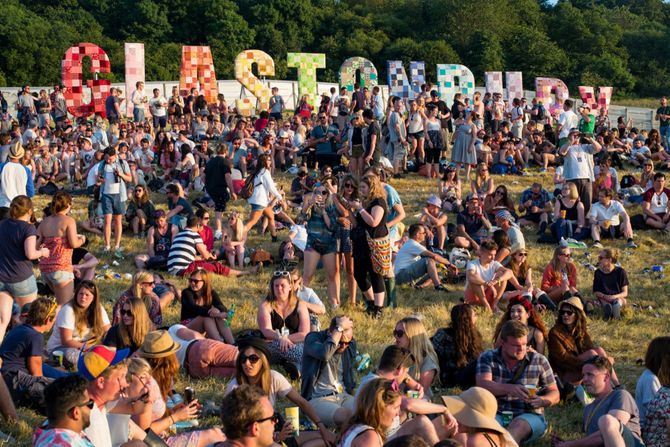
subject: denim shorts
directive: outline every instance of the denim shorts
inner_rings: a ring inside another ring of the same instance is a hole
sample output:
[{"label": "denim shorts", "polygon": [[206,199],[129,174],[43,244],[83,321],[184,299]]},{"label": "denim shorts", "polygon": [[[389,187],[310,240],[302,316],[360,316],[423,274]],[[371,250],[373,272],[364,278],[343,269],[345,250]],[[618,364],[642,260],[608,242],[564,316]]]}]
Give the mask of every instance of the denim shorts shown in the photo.
[{"label": "denim shorts", "polygon": [[64,284],[68,282],[73,281],[75,277],[73,272],[63,271],[57,271],[53,272],[48,273],[42,272],[42,277],[52,284]]},{"label": "denim shorts", "polygon": [[396,275],[396,284],[399,285],[416,281],[422,278],[427,274],[428,270],[428,257],[423,257],[416,261],[407,267],[399,271]]},{"label": "denim shorts", "polygon": [[121,200],[121,194],[102,194],[101,200],[103,215],[124,215],[126,212],[126,202]]},{"label": "denim shorts", "polygon": [[250,204],[251,206],[251,211],[263,211],[266,207],[266,206],[254,204]]},{"label": "denim shorts", "polygon": [[34,295],[38,292],[37,284],[34,275],[32,275],[25,280],[14,283],[4,283],[0,282],[0,290],[8,293],[14,298],[22,298]]},{"label": "denim shorts", "polygon": [[336,237],[318,238],[308,235],[307,240],[305,251],[310,250],[315,251],[321,255],[324,255],[332,253],[336,253],[338,250],[338,245]]},{"label": "denim shorts", "polygon": [[[536,440],[542,437],[546,432],[548,427],[544,416],[539,414],[533,413],[524,413],[515,417],[514,419],[522,419],[530,426],[531,430],[531,434],[529,438],[524,440],[524,444],[526,444]],[[502,415],[498,414],[496,416],[496,421],[502,425],[503,421],[502,419]]]}]

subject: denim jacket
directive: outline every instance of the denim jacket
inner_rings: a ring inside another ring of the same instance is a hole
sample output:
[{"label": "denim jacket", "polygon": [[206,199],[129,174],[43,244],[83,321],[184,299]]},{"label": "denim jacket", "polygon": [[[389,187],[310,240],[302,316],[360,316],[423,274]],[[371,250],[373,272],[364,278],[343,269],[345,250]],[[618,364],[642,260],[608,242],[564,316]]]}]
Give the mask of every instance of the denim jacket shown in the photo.
[{"label": "denim jacket", "polygon": [[[305,337],[303,355],[301,393],[302,397],[309,401],[311,399],[313,390],[319,376],[326,363],[335,353],[338,346],[331,337],[328,330],[317,332],[311,332]],[[355,359],[357,352],[356,342],[352,339],[351,343],[348,347],[342,354],[343,385],[347,393],[353,395],[356,384],[354,376],[355,364]]]}]

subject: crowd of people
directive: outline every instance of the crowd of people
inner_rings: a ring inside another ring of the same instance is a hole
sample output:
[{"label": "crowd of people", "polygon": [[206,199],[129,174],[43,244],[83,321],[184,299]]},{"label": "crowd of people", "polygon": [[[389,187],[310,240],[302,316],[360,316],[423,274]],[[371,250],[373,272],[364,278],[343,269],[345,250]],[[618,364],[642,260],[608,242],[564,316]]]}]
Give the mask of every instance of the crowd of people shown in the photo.
[{"label": "crowd of people", "polygon": [[[659,129],[639,130],[620,119],[613,126],[604,108],[595,113],[568,100],[554,115],[541,101],[515,98],[509,103],[497,92],[466,98],[457,93],[449,106],[428,83],[415,99],[383,98],[379,87],[330,90],[314,103],[303,97],[292,115],[275,87],[268,108],[251,117],[238,115],[221,94],[213,105],[194,88],[184,95],[175,88],[169,100],[156,88],[149,96],[140,81],[129,98],[134,113],[126,118],[120,107],[122,92],[114,87],[106,101],[106,116],[69,121],[60,86],[35,98],[26,85],[18,99],[16,122],[4,123],[0,140],[0,281],[0,413],[15,420],[15,406],[26,406],[48,418],[34,433],[34,446],[188,445],[267,446],[278,444],[309,446],[454,445],[503,447],[532,443],[549,431],[544,409],[574,399],[584,404],[583,439],[551,439],[552,446],[666,446],[669,439],[670,353],[666,336],[651,341],[634,398],[622,385],[614,368],[615,359],[588,335],[589,319],[618,320],[629,311],[629,279],[617,248],[602,245],[605,239],[623,239],[627,250],[636,249],[634,230],[670,231],[670,190],[665,187],[670,110],[664,97],[658,111]],[[368,319],[385,319],[385,307],[402,305],[399,288],[433,289],[439,298],[460,289],[461,302],[451,306],[451,323],[432,329],[414,312],[398,321],[389,337],[395,339],[363,378],[354,325],[358,296]],[[236,310],[224,290],[215,290],[214,275],[237,277],[259,274],[264,266],[274,263],[266,296],[255,305],[256,326],[236,333],[231,323]],[[198,429],[190,422],[205,409],[191,393],[174,391],[180,372],[194,379],[215,377],[227,380],[220,412],[222,428]],[[135,264],[128,276],[130,287],[117,297],[102,297],[96,271],[100,259]],[[416,183],[435,178],[436,186],[411,218],[394,183],[404,178]],[[530,237],[556,248],[538,283],[532,272]],[[579,286],[574,251],[588,250],[588,238],[598,257],[590,267],[592,290]],[[299,406],[306,431],[275,415],[279,399]],[[515,197],[502,175],[534,176],[532,185]],[[476,322],[483,315],[499,320],[490,344],[485,343]],[[87,218],[76,221],[71,210],[78,195],[88,198]],[[464,390],[435,404],[437,387]],[[177,325],[162,317],[175,302],[181,308]],[[34,195],[51,196],[45,210],[35,210]],[[147,243],[142,253],[130,252],[130,237]],[[102,249],[94,254],[87,249],[90,238],[100,238]],[[628,215],[633,203],[642,203],[642,215]],[[188,284],[182,291],[171,281],[181,278]],[[640,179],[621,170],[641,169]],[[252,247],[256,230],[264,245]],[[246,213],[229,209],[247,202]],[[314,289],[327,292],[323,301]]]}]

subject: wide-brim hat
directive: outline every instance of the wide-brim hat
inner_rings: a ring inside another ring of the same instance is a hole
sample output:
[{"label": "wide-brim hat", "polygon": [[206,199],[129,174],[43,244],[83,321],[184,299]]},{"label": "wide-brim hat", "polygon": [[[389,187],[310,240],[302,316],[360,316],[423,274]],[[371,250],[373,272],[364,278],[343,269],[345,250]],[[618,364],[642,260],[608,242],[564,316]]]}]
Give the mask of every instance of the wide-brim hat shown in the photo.
[{"label": "wide-brim hat", "polygon": [[441,200],[435,195],[431,195],[426,201],[427,204],[432,205],[437,207],[441,207],[442,205]]},{"label": "wide-brim hat", "polygon": [[584,312],[584,308],[582,302],[578,297],[574,296],[560,302],[559,305],[559,312],[564,306],[569,305],[577,309],[583,313]]},{"label": "wide-brim hat", "polygon": [[148,333],[146,336],[141,348],[138,350],[139,356],[146,358],[161,358],[166,357],[176,352],[180,349],[181,345],[172,338],[166,330],[156,330]]},{"label": "wide-brim hat", "polygon": [[22,145],[19,141],[18,141],[11,146],[10,145],[9,152],[9,158],[16,159],[20,159],[24,157],[25,151]]},{"label": "wide-brim hat", "polygon": [[473,387],[463,392],[460,396],[443,396],[442,399],[445,405],[455,418],[463,425],[474,428],[480,428],[494,431],[503,434],[507,431],[495,419],[498,405],[495,397],[492,393],[485,389],[480,387]]}]

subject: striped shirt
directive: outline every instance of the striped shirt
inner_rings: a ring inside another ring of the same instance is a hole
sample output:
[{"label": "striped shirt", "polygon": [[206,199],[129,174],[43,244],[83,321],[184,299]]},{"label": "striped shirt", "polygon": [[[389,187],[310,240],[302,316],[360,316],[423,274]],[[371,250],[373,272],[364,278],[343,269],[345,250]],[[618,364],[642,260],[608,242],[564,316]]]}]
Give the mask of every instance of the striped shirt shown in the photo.
[{"label": "striped shirt", "polygon": [[168,272],[174,275],[180,275],[190,264],[196,260],[198,244],[204,244],[200,235],[196,232],[189,229],[185,229],[177,234],[173,241],[169,252],[168,261]]}]

